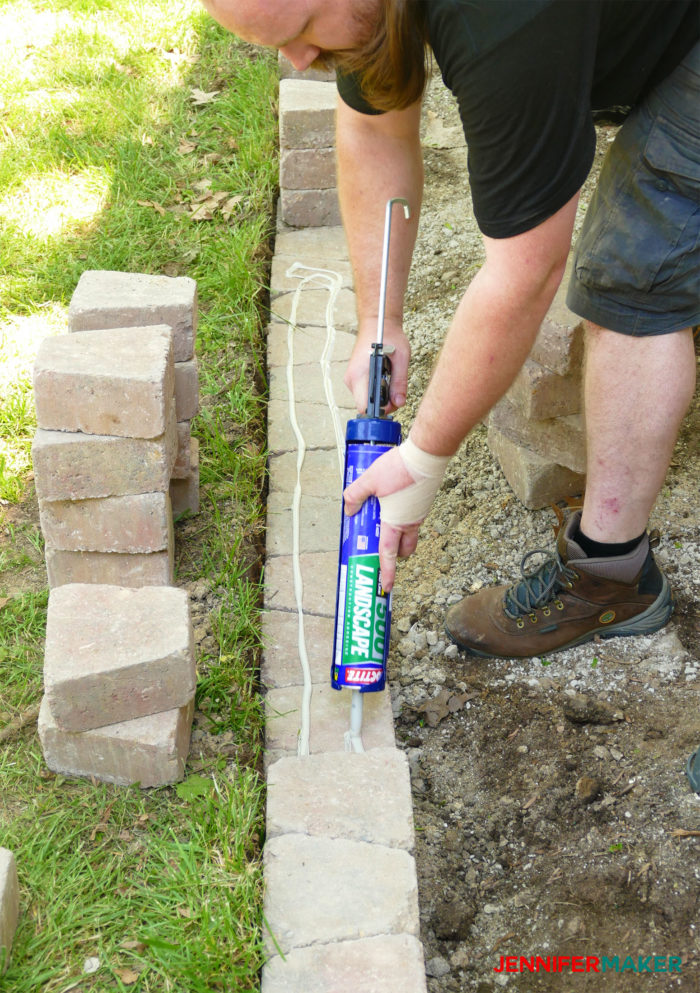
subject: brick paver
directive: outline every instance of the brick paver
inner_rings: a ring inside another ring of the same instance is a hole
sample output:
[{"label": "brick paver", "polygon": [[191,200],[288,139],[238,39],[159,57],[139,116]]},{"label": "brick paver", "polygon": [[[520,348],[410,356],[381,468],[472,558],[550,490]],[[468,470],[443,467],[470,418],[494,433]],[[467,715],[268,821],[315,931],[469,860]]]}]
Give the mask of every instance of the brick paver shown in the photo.
[{"label": "brick paver", "polygon": [[12,852],[5,848],[0,847],[0,975],[4,971],[9,961],[13,939],[17,924],[19,912],[19,892],[17,870],[14,856]]},{"label": "brick paver", "polygon": [[50,588],[71,583],[93,583],[129,587],[173,585],[174,577],[173,547],[162,552],[124,554],[114,553],[67,551],[48,548],[45,556]]},{"label": "brick paver", "polygon": [[87,500],[65,501],[42,501],[39,506],[41,525],[47,548],[75,551],[134,553],[146,553],[168,550],[172,542],[172,512],[168,493],[156,492]]}]

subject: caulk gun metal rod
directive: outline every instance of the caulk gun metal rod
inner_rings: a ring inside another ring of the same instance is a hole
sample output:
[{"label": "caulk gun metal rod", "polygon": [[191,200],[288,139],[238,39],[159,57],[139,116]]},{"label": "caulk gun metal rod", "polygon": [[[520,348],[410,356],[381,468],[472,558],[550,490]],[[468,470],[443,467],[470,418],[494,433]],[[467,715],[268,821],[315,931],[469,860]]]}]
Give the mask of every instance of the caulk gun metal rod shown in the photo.
[{"label": "caulk gun metal rod", "polygon": [[385,213],[385,220],[380,287],[377,333],[377,342],[381,347],[383,344],[384,324],[386,301],[386,291],[387,287],[392,208],[394,204],[401,203],[404,207],[404,213],[407,221],[410,217],[410,209],[408,201],[402,197],[394,197],[387,201]]}]

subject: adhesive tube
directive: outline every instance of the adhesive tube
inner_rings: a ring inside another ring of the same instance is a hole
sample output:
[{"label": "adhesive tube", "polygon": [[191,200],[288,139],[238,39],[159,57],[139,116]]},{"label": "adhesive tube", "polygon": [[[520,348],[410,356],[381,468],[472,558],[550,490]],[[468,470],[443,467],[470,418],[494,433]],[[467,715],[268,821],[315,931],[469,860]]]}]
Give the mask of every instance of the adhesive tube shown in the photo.
[{"label": "adhesive tube", "polygon": [[[355,515],[349,517],[342,511],[333,657],[331,665],[331,682],[334,689],[351,688],[364,693],[383,690],[385,685],[391,621],[391,595],[382,589],[379,576],[380,507],[378,499],[372,495]],[[382,454],[401,442],[401,429],[399,424],[387,418],[359,418],[349,420],[347,425],[344,482],[345,487],[353,482]]]}]

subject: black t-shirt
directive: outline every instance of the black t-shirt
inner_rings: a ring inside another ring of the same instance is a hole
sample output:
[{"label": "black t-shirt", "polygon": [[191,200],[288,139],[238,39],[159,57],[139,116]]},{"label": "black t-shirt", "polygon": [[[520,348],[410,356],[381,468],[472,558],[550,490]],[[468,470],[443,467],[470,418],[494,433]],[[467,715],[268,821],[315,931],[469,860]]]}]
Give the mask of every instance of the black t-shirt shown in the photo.
[{"label": "black t-shirt", "polygon": [[[533,228],[562,207],[582,185],[591,166],[595,149],[594,111],[614,107],[630,107],[679,63],[700,35],[700,0],[425,0],[430,43],[445,84],[455,94],[467,142],[469,177],[476,219],[483,233],[494,238],[510,237]],[[355,77],[338,75],[338,88],[345,102],[363,113],[375,112],[362,96]]]}]

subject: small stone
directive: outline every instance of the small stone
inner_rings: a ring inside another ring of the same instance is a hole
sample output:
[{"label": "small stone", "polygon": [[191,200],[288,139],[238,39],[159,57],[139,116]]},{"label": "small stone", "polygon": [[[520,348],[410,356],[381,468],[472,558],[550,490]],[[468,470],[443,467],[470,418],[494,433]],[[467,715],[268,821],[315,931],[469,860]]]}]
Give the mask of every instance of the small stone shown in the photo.
[{"label": "small stone", "polygon": [[563,711],[565,716],[574,723],[582,724],[587,723],[606,725],[618,721],[623,717],[618,709],[606,701],[584,694],[578,693],[571,697],[567,697],[563,704]]},{"label": "small stone", "polygon": [[446,959],[440,956],[435,956],[426,962],[426,975],[436,978],[442,978],[450,973],[450,966]]},{"label": "small stone", "polygon": [[577,782],[575,788],[575,794],[577,799],[582,802],[587,804],[592,802],[600,795],[601,789],[600,783],[592,777],[584,775]]}]

